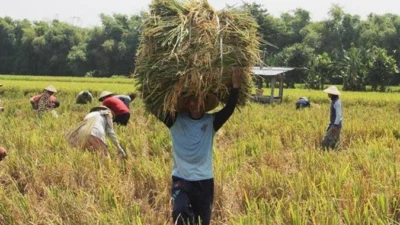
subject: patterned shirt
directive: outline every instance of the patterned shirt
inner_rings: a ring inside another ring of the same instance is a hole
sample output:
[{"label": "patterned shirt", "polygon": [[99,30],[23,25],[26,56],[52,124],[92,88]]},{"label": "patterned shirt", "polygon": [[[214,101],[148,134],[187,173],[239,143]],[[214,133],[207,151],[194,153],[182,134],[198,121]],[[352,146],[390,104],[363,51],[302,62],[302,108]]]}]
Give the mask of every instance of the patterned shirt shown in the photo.
[{"label": "patterned shirt", "polygon": [[38,113],[39,113],[52,110],[54,108],[54,104],[51,100],[51,96],[50,94],[46,92],[40,98],[38,102]]}]

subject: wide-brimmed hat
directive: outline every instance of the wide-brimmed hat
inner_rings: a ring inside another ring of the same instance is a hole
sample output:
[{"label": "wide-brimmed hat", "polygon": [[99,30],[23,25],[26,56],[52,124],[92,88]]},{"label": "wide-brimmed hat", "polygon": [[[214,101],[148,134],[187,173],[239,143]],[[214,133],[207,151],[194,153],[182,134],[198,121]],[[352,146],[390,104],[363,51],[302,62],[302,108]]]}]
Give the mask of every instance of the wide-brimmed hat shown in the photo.
[{"label": "wide-brimmed hat", "polygon": [[[209,93],[206,97],[204,101],[204,108],[205,112],[210,111],[215,108],[219,105],[219,100],[217,96],[215,94]],[[178,100],[177,108],[178,112],[189,112],[189,109],[186,103],[189,97],[192,97],[189,95],[190,96],[183,94]]]},{"label": "wide-brimmed hat", "polygon": [[104,110],[111,110],[107,107],[102,105],[101,106],[97,106],[90,109],[90,112],[92,112]]},{"label": "wide-brimmed hat", "polygon": [[329,87],[323,91],[329,94],[335,95],[339,95],[341,94],[336,86],[331,86]]},{"label": "wide-brimmed hat", "polygon": [[57,92],[56,88],[52,85],[50,85],[45,88],[43,89],[50,92],[55,93]]},{"label": "wide-brimmed hat", "polygon": [[104,91],[100,94],[99,101],[102,101],[103,98],[109,96],[113,95],[113,93],[108,91]]},{"label": "wide-brimmed hat", "polygon": [[304,99],[304,100],[308,101],[308,98],[306,97],[302,97],[298,99]]},{"label": "wide-brimmed hat", "polygon": [[101,106],[97,106],[90,109],[90,113],[93,112],[100,111],[104,111],[106,110],[110,112],[113,119],[115,116],[115,115],[113,111],[107,107],[103,105],[99,105]]}]

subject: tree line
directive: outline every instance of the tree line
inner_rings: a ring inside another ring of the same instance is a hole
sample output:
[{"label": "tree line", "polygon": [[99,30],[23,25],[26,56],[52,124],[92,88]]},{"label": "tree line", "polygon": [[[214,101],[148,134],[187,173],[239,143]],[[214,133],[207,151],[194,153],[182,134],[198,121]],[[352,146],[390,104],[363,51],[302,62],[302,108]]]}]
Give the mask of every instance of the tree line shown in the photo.
[{"label": "tree line", "polygon": [[[321,89],[325,84],[332,83],[343,84],[343,88],[347,90],[365,90],[368,84],[374,90],[386,91],[388,85],[397,85],[400,81],[398,74],[398,68],[400,60],[400,16],[393,14],[376,15],[372,13],[364,20],[357,15],[352,15],[345,12],[338,5],[333,5],[329,12],[328,19],[321,21],[311,21],[311,14],[302,8],[282,14],[278,17],[270,15],[267,10],[260,4],[253,3],[242,6],[253,15],[259,25],[259,31],[262,36],[271,45],[264,45],[261,50],[265,52],[264,62],[270,66],[285,66],[299,68],[294,71],[287,73],[285,81],[288,87],[294,87],[294,83],[304,83],[308,88]],[[118,14],[110,15],[100,14],[101,26],[86,28],[79,27],[56,20],[50,22],[22,20],[14,20],[9,17],[0,18],[0,74],[55,75],[108,77],[114,75],[131,75],[134,70],[134,63],[136,51],[140,39],[141,25],[147,14],[141,13],[131,16]]]}]

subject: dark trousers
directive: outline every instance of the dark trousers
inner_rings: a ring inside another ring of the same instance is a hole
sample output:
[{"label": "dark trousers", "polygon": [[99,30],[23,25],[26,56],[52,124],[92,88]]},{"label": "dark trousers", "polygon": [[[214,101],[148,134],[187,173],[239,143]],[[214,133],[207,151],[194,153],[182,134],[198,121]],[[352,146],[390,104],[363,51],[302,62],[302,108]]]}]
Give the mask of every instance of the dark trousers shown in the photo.
[{"label": "dark trousers", "polygon": [[125,114],[121,114],[117,116],[116,115],[113,121],[114,122],[120,125],[126,126],[127,125],[130,118],[130,113],[123,113]]},{"label": "dark trousers", "polygon": [[212,207],[214,192],[214,180],[210,179],[198,181],[187,181],[183,179],[172,176],[172,191],[173,211],[172,213],[174,224],[181,225],[210,225]]}]

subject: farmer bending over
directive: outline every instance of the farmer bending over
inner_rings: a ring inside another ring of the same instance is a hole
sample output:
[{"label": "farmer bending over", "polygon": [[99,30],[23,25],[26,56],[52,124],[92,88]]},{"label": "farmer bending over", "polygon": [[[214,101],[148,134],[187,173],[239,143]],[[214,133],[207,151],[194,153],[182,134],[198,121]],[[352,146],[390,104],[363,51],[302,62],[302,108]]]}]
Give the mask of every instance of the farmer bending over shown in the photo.
[{"label": "farmer bending over", "polygon": [[91,103],[93,98],[92,94],[88,91],[82,91],[80,92],[79,92],[76,98],[76,104],[84,104]]},{"label": "farmer bending over", "polygon": [[243,74],[242,69],[234,67],[232,77],[233,88],[231,89],[228,101],[223,109],[218,112],[210,114],[205,112],[209,111],[218,106],[219,101],[215,95],[209,94],[203,105],[195,96],[181,97],[178,101],[178,113],[170,114],[161,121],[169,128],[172,138],[174,163],[172,173],[172,188],[173,210],[172,215],[175,224],[200,224],[206,225],[210,223],[213,199],[214,195],[213,165],[213,141],[216,133],[229,118],[234,111],[238,100],[239,89]]},{"label": "farmer bending over", "polygon": [[308,99],[305,97],[301,97],[296,103],[296,109],[301,109],[305,108],[310,107],[310,103]]},{"label": "farmer bending over", "polygon": [[60,103],[59,103],[54,95],[57,91],[53,85],[50,85],[44,89],[44,93],[35,96],[30,99],[30,103],[31,103],[33,109],[37,110],[37,111],[40,117],[41,116],[43,112],[50,111],[51,111],[54,116],[57,117],[57,113],[53,110],[59,107]]},{"label": "farmer bending over", "polygon": [[103,155],[109,157],[105,138],[106,134],[110,137],[113,143],[118,150],[121,155],[125,158],[126,154],[124,150],[120,145],[118,141],[115,133],[113,129],[113,125],[112,120],[113,115],[111,111],[107,107],[103,106],[99,106],[91,109],[89,114],[87,114],[82,122],[74,129],[67,133],[67,137],[68,141],[72,146],[84,149],[91,151],[99,151]]},{"label": "farmer bending over", "polygon": [[113,92],[103,91],[100,96],[99,101],[101,101],[103,105],[109,108],[115,115],[114,122],[120,125],[126,126],[128,123],[130,116],[130,111],[128,107],[124,104],[124,102],[117,98],[113,98]]}]

